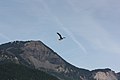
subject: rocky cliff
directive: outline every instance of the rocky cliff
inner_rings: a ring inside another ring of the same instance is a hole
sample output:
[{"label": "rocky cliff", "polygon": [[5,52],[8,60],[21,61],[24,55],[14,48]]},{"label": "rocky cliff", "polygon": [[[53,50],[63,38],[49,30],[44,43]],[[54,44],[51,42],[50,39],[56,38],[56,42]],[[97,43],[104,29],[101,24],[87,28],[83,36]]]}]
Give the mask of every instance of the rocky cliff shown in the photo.
[{"label": "rocky cliff", "polygon": [[92,71],[92,79],[97,80],[118,80],[117,74],[113,71],[112,70],[107,68],[108,69],[97,69]]},{"label": "rocky cliff", "polygon": [[0,63],[11,62],[13,62],[17,64],[22,64],[28,67],[44,71],[57,77],[62,80],[118,80],[118,76],[111,70],[105,70],[107,69],[100,70],[96,70],[90,71],[85,69],[79,68],[76,67],[67,62],[62,58],[55,52],[40,41],[13,41],[15,42],[11,42],[0,45]]}]

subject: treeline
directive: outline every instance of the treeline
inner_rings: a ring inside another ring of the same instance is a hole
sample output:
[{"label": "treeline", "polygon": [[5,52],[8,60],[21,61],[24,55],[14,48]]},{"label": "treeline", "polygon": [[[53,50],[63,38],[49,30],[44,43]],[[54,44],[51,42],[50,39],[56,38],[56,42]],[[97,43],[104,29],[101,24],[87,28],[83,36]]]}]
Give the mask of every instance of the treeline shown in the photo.
[{"label": "treeline", "polygon": [[25,66],[13,63],[3,63],[5,64],[0,64],[0,80],[60,80],[55,77],[46,73],[39,70],[29,68]]}]

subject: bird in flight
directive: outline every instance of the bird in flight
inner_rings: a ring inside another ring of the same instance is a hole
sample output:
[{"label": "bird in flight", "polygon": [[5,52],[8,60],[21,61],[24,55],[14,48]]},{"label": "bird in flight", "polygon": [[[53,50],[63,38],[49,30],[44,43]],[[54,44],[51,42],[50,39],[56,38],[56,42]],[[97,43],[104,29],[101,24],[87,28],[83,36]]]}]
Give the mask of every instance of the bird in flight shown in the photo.
[{"label": "bird in flight", "polygon": [[66,37],[62,37],[62,35],[61,34],[57,32],[58,36],[59,36],[59,40],[62,40]]}]

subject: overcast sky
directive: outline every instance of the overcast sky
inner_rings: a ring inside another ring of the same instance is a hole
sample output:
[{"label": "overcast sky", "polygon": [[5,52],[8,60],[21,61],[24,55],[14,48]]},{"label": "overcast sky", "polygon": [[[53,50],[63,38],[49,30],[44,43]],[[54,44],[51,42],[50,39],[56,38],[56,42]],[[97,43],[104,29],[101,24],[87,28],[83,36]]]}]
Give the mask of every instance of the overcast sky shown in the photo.
[{"label": "overcast sky", "polygon": [[[116,71],[116,72],[120,71],[120,61],[119,63],[120,57],[120,0],[0,0],[0,44],[11,41],[18,40],[40,40],[55,51],[67,61],[76,66],[80,68],[83,68],[91,70],[98,68],[111,68],[111,69]],[[62,35],[66,37],[67,38],[62,41],[58,41],[58,35],[57,36],[56,32],[60,32]]]}]

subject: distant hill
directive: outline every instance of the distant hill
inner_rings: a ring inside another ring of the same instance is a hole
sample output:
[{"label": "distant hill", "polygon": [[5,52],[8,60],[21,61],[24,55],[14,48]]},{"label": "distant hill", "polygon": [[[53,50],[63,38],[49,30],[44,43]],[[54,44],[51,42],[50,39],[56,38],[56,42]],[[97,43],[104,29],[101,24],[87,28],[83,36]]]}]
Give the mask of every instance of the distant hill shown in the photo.
[{"label": "distant hill", "polygon": [[[90,71],[86,69],[76,67],[66,61],[50,48],[40,41],[13,41],[15,42],[11,42],[0,45],[0,64],[4,66],[6,66],[2,64],[5,63],[9,63],[9,62],[16,63],[12,65],[17,65],[20,69],[20,66],[24,68],[26,68],[30,69],[25,72],[29,71],[29,70],[34,72],[34,74],[32,73],[30,74],[31,76],[34,75],[37,77],[35,80],[36,80],[38,79],[39,75],[37,75],[42,73],[38,73],[37,70],[43,71],[51,75],[58,77],[54,79],[60,78],[58,79],[63,80],[117,80],[119,79],[119,75],[115,73],[115,72],[110,69],[101,69]],[[8,74],[6,75],[10,75],[10,76],[12,75],[7,72]],[[18,73],[21,73],[25,70],[22,71]],[[42,80],[46,80],[47,79],[40,79]],[[23,67],[23,65],[25,66],[27,67]],[[30,75],[25,75],[28,76]],[[33,80],[34,80],[34,79],[30,79]],[[12,64],[8,64],[10,65]],[[43,72],[42,74],[44,74]],[[44,78],[44,76],[42,77]]]}]

